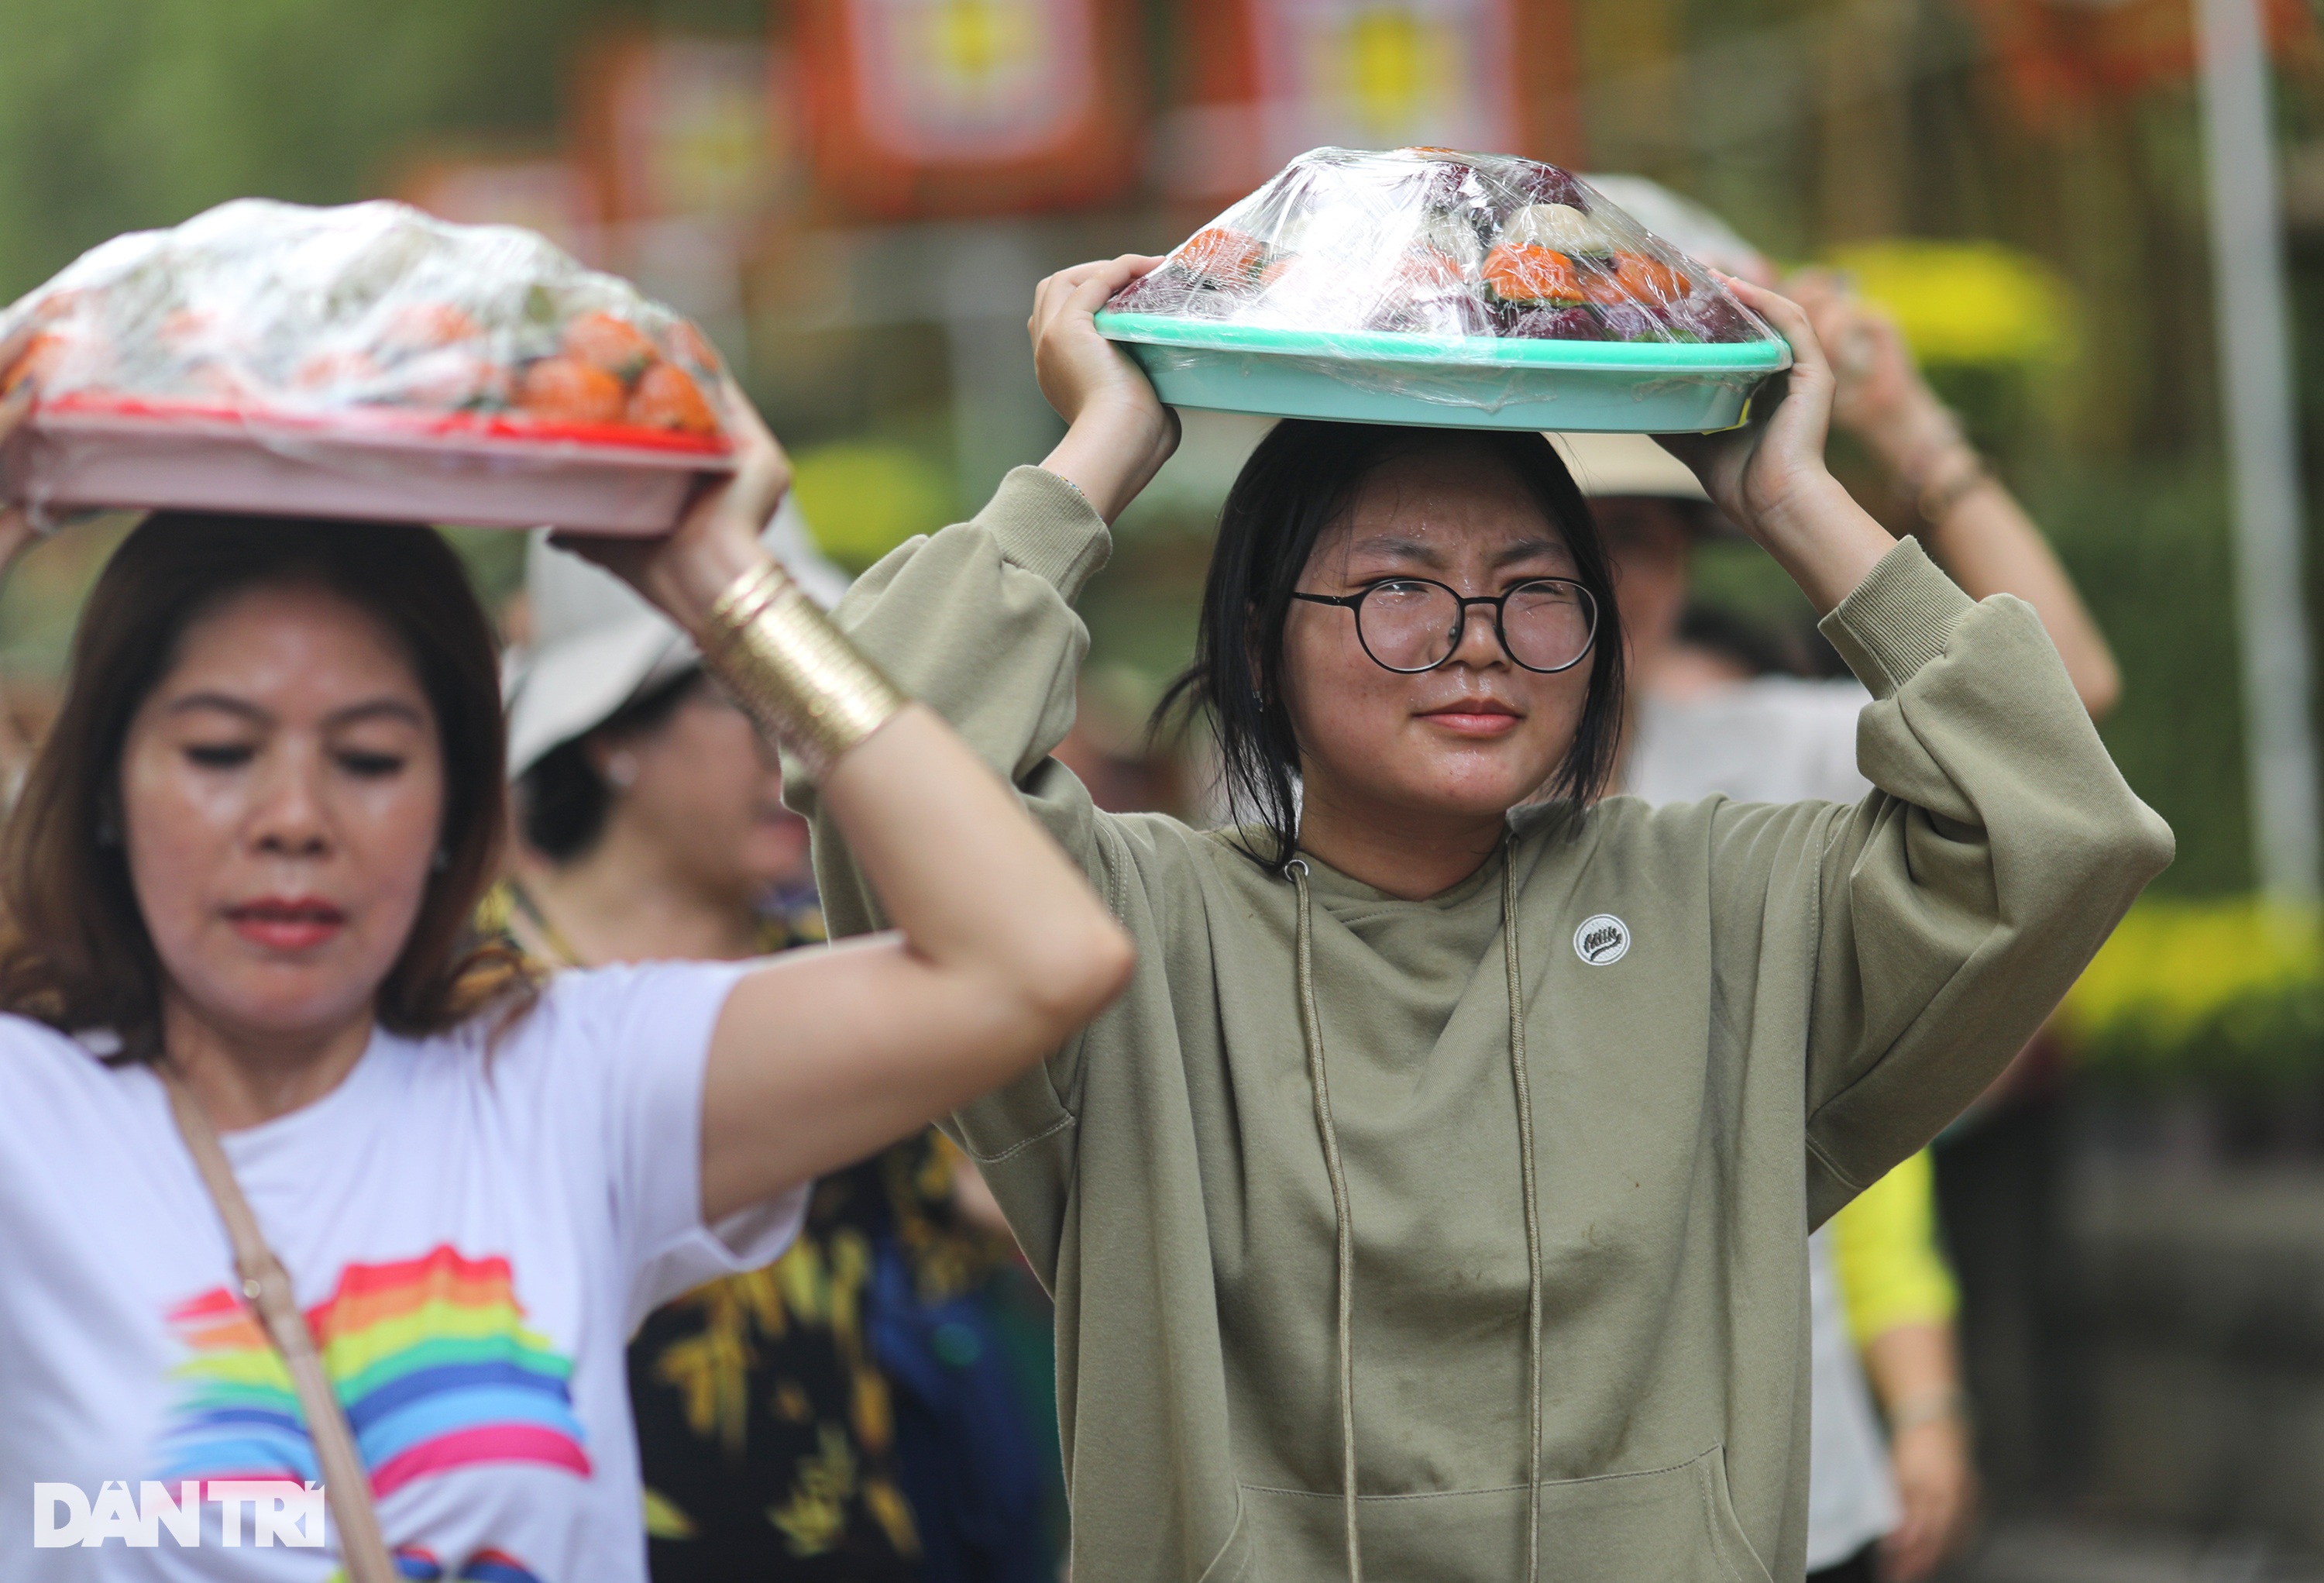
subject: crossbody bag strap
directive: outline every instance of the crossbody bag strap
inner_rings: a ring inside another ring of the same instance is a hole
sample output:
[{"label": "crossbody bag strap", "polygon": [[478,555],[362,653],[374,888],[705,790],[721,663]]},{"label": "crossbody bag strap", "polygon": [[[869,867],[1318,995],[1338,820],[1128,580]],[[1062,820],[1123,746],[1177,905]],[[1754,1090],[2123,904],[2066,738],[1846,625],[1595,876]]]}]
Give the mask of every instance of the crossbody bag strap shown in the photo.
[{"label": "crossbody bag strap", "polygon": [[287,1365],[323,1474],[326,1502],[334,1519],[350,1583],[398,1583],[399,1574],[386,1549],[373,1504],[368,1478],[346,1416],[333,1390],[286,1271],[268,1245],[239,1187],[225,1151],[189,1088],[165,1060],[155,1065],[169,1097],[176,1123],[229,1236],[243,1296],[255,1307],[269,1337]]}]

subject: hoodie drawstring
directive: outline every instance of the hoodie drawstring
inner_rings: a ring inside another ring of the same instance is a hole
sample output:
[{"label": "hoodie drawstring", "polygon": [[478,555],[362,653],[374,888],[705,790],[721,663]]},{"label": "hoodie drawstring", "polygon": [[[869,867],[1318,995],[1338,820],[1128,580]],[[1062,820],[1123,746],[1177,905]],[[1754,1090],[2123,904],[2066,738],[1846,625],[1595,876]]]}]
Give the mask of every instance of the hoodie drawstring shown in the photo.
[{"label": "hoodie drawstring", "polygon": [[[1349,1194],[1329,1100],[1324,1050],[1314,990],[1312,909],[1306,862],[1296,856],[1284,867],[1296,892],[1296,967],[1300,1015],[1317,1124],[1334,1207],[1336,1242],[1336,1316],[1345,1550],[1350,1583],[1362,1583],[1358,1510],[1351,1317],[1353,1234]],[[1502,890],[1504,950],[1509,1014],[1509,1048],[1517,1112],[1523,1204],[1527,1242],[1527,1375],[1529,1380],[1526,1583],[1538,1583],[1542,1408],[1543,1264],[1529,1074],[1522,1017],[1522,977],[1517,939],[1513,845],[1505,845]]]},{"label": "hoodie drawstring", "polygon": [[1313,984],[1312,913],[1306,862],[1295,856],[1286,866],[1297,893],[1296,954],[1297,992],[1315,1114],[1334,1208],[1336,1240],[1336,1321],[1343,1495],[1344,1540],[1350,1583],[1361,1583],[1357,1495],[1357,1458],[1354,1419],[1351,1313],[1352,1273],[1352,1221],[1347,1188],[1329,1100],[1324,1054]]},{"label": "hoodie drawstring", "polygon": [[1541,1478],[1543,1355],[1543,1254],[1538,1208],[1533,1112],[1522,1009],[1523,985],[1519,953],[1513,841],[1504,844],[1503,927],[1509,1017],[1509,1051],[1517,1111],[1523,1208],[1527,1238],[1527,1362],[1529,1412],[1527,1504],[1527,1583],[1537,1583],[1539,1573],[1539,1490]]}]

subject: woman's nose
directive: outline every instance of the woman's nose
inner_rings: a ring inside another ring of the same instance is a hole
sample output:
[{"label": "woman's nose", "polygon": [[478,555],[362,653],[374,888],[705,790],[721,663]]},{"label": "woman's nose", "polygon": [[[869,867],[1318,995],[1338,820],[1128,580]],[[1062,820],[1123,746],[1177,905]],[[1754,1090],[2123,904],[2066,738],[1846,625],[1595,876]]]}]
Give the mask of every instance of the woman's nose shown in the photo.
[{"label": "woman's nose", "polygon": [[262,851],[287,856],[313,856],[329,848],[329,824],[322,792],[320,759],[291,751],[278,754],[260,779],[259,798],[252,826],[253,841]]},{"label": "woman's nose", "polygon": [[1447,662],[1474,668],[1484,668],[1504,662],[1507,657],[1500,643],[1493,606],[1480,603],[1463,606],[1463,624],[1456,647]]}]

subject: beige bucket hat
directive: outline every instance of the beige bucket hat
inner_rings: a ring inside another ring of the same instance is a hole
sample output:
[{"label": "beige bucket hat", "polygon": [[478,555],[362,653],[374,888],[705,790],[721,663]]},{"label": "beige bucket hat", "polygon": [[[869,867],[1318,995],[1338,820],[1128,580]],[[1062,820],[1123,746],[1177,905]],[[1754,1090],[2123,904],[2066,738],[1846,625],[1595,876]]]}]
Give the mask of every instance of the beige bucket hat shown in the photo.
[{"label": "beige bucket hat", "polygon": [[[527,547],[525,584],[531,629],[530,643],[510,653],[504,671],[510,778],[516,780],[552,749],[593,729],[631,701],[698,663],[699,654],[688,635],[612,574],[549,544],[546,529],[534,532]],[[787,495],[760,541],[819,604],[829,606],[845,591],[850,579],[816,550],[794,496]]]},{"label": "beige bucket hat", "polygon": [[1692,471],[1646,434],[1613,432],[1556,432],[1546,436],[1561,455],[1585,498],[1637,497],[1665,498],[1708,505],[1709,497]]}]

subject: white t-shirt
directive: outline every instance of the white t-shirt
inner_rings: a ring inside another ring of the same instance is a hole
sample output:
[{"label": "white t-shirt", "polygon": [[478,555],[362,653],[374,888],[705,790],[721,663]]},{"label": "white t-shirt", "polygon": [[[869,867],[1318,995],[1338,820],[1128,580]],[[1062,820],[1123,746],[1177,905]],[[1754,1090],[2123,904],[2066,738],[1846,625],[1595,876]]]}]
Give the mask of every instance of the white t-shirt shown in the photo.
[{"label": "white t-shirt", "polygon": [[[418,1042],[379,1032],[345,1081],[320,1101],[223,1140],[246,1199],[294,1282],[371,1472],[382,1526],[405,1578],[474,1583],[644,1583],[642,1497],[625,1377],[624,1342],[650,1309],[701,1281],[771,1262],[798,1228],[805,1189],[708,1228],[700,1217],[700,1112],[708,1035],[742,964],[669,964],[560,975],[494,1049],[475,1026]],[[0,1017],[0,1579],[191,1578],[317,1583],[339,1575],[335,1523],[328,1549],[292,1547],[292,1528],[262,1524],[258,1506],[222,1500],[216,1480],[320,1480],[286,1371],[242,1301],[225,1231],[149,1069],[106,1066],[82,1044],[15,1017]],[[132,1547],[124,1517],[202,1480],[198,1549],[156,1520]],[[60,1484],[87,1496],[93,1547],[55,1548],[76,1515]]]},{"label": "white t-shirt", "polygon": [[[1681,700],[1642,697],[1636,740],[1626,770],[1627,789],[1651,802],[1692,801],[1720,792],[1745,802],[1858,801],[1871,789],[1854,757],[1858,719],[1870,695],[1853,680],[1824,681],[1768,676],[1722,687]],[[1810,1571],[1841,1562],[1895,1527],[1901,1514],[1886,1453],[1831,1266],[1827,1231],[1819,1231],[1810,1240],[1812,1430],[1807,1564]]]},{"label": "white t-shirt", "polygon": [[1871,696],[1854,680],[1819,680],[1784,677],[1763,677],[1716,688],[1677,701],[1647,694],[1640,699],[1636,737],[1625,771],[1625,789],[1651,803],[1694,801],[1719,792],[1746,802],[1857,801],[1871,789],[1856,765],[1857,718]]}]

